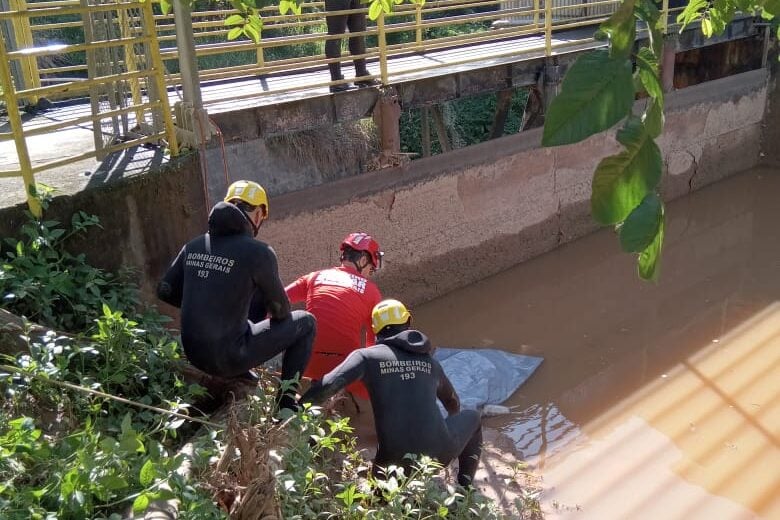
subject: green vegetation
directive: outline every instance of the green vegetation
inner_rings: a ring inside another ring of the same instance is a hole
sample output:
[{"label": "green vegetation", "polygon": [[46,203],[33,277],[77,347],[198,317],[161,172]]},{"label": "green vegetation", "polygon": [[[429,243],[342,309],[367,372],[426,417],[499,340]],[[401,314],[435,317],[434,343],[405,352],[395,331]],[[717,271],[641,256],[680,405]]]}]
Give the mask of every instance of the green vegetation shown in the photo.
[{"label": "green vegetation", "polygon": [[348,419],[325,415],[321,408],[309,408],[281,422],[272,415],[276,381],[265,373],[255,393],[234,409],[227,420],[200,417],[199,405],[204,399],[204,388],[186,383],[176,371],[183,358],[179,344],[164,325],[166,320],[153,309],[144,309],[137,300],[137,289],[126,276],[113,276],[89,265],[84,257],[66,252],[81,235],[100,224],[95,217],[79,211],[66,228],[56,221],[38,221],[30,214],[19,238],[6,240],[0,255],[0,295],[5,309],[43,322],[52,329],[43,335],[26,333],[23,352],[0,355],[0,388],[6,396],[0,408],[0,517],[10,519],[121,519],[132,510],[139,514],[157,500],[177,500],[180,519],[223,518],[242,510],[294,518],[396,519],[411,518],[539,518],[538,502],[524,494],[511,511],[502,512],[476,492],[465,492],[442,482],[440,465],[428,459],[418,460],[408,474],[400,468],[388,468],[388,474],[374,479],[357,448]]},{"label": "green vegetation", "polygon": [[[593,176],[591,203],[593,217],[603,225],[615,225],[623,251],[638,254],[638,273],[642,279],[653,280],[658,278],[664,234],[664,206],[658,191],[663,169],[661,152],[655,140],[664,130],[664,97],[658,65],[662,58],[665,22],[657,4],[651,0],[624,0],[617,11],[600,26],[597,37],[608,40],[610,48],[582,55],[569,69],[564,79],[561,93],[552,103],[546,115],[543,142],[547,147],[573,143],[610,128],[622,121],[623,125],[615,136],[624,149],[618,154],[602,159]],[[708,37],[715,33],[722,32],[738,11],[760,15],[769,20],[775,20],[780,11],[780,3],[773,0],[725,0],[712,3],[704,0],[692,0],[678,18],[684,26],[700,20],[703,33]],[[637,20],[649,29],[649,44],[635,49]],[[636,94],[647,96],[643,113],[640,118],[631,113]]]},{"label": "green vegetation", "polygon": [[[452,148],[460,148],[489,140],[496,110],[496,94],[485,95],[459,99],[442,104],[442,113]],[[413,109],[402,113],[400,122],[401,152],[414,154],[418,157],[422,156],[422,123],[423,109]],[[503,135],[515,134],[521,130],[528,93],[524,88],[513,93],[509,112],[503,130]],[[432,118],[429,123],[431,139],[431,151],[433,155],[441,153],[441,148]]]}]

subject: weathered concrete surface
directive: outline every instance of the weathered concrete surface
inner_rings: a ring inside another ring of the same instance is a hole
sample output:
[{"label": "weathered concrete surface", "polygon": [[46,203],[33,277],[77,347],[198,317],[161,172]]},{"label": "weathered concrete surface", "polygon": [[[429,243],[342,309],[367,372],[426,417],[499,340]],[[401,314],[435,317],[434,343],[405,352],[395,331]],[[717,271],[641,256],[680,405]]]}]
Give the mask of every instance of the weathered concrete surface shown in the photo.
[{"label": "weathered concrete surface", "polygon": [[[71,196],[57,196],[46,212],[46,220],[57,220],[67,223],[73,213],[81,210],[99,216],[101,227],[90,229],[85,236],[68,242],[70,250],[86,253],[91,262],[105,269],[116,270],[122,267],[137,268],[143,292],[148,295],[152,294],[153,285],[186,240],[205,229],[206,216],[202,185],[195,155],[146,174],[132,177],[104,186],[78,192]],[[24,212],[26,205],[2,209],[0,220],[0,237],[15,236],[25,219]]]},{"label": "weathered concrete surface", "polygon": [[[281,259],[281,273],[285,280],[336,261],[336,245],[343,234],[360,227],[376,235],[387,252],[387,267],[378,279],[385,292],[415,304],[500,271],[595,229],[589,215],[590,180],[599,159],[618,150],[611,131],[574,145],[550,149],[539,148],[541,133],[539,129],[414,162],[402,168],[364,175],[277,197],[272,203],[274,217],[263,230],[263,238],[274,245]],[[659,140],[666,165],[663,182],[664,197],[671,199],[753,165],[759,161],[759,137],[766,104],[768,76],[764,69],[689,88],[669,96],[666,133]]]},{"label": "weathered concrete surface", "polygon": [[767,63],[770,73],[767,103],[767,108],[762,127],[762,135],[761,146],[762,162],[773,165],[780,165],[780,121],[780,88],[778,88],[778,74],[780,74],[780,47],[777,40],[772,40],[768,50]]},{"label": "weathered concrete surface", "polygon": [[[281,275],[285,283],[308,271],[337,262],[337,242],[348,232],[360,229],[374,233],[387,253],[386,267],[377,278],[384,292],[415,304],[486,277],[596,229],[588,213],[592,173],[601,157],[617,151],[613,130],[571,146],[548,149],[540,148],[541,128],[389,169],[334,181],[271,198],[271,218],[261,230],[261,238],[271,244],[279,254]],[[129,180],[106,189],[89,190],[70,198],[56,199],[49,213],[50,218],[66,218],[77,207],[100,215],[104,230],[94,230],[87,241],[73,246],[87,251],[97,264],[110,268],[131,264],[144,270],[147,291],[185,241],[204,230],[206,208],[197,156],[176,163],[178,169]],[[767,105],[768,73],[760,70],[684,89],[667,97],[667,129],[659,140],[666,166],[663,181],[663,196],[670,199],[758,163],[762,119]],[[0,221],[0,229],[5,237],[18,226],[20,209],[5,213]]]}]

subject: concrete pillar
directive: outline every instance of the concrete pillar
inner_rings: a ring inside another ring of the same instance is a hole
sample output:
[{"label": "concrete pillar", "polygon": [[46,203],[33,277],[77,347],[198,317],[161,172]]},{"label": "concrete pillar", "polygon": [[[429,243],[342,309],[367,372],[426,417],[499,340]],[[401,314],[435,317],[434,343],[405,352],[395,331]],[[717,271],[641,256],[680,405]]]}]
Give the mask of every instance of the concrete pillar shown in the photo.
[{"label": "concrete pillar", "polygon": [[666,93],[674,91],[675,59],[677,47],[677,36],[667,35],[664,39],[662,58],[660,66],[661,80],[663,91]]},{"label": "concrete pillar", "polygon": [[545,108],[548,108],[553,99],[559,94],[562,82],[563,68],[553,59],[547,59],[543,71],[543,95]]},{"label": "concrete pillar", "polygon": [[379,131],[380,143],[382,151],[385,155],[400,153],[401,149],[400,144],[400,123],[399,125],[401,111],[400,104],[396,91],[392,88],[384,89],[374,108],[373,117],[375,123]]},{"label": "concrete pillar", "polygon": [[174,111],[176,118],[179,141],[182,146],[194,148],[210,140],[212,135],[216,135],[216,130],[212,128],[206,111],[203,106],[193,31],[191,6],[187,0],[174,0],[173,5],[179,66],[181,75],[182,94],[183,102],[177,102]]}]

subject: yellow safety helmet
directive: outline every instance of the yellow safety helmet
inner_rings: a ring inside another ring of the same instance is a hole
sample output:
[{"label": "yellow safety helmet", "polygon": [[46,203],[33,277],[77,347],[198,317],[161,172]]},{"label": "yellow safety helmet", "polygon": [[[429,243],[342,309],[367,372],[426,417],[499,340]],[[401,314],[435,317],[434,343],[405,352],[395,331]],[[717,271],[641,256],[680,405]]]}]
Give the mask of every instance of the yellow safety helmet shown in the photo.
[{"label": "yellow safety helmet", "polygon": [[386,299],[375,305],[372,311],[372,330],[376,334],[388,325],[401,325],[407,323],[411,316],[404,304],[397,300],[393,299]]},{"label": "yellow safety helmet", "polygon": [[269,209],[268,200],[266,192],[262,186],[256,182],[244,180],[233,182],[229,187],[227,193],[224,199],[225,202],[230,202],[234,200],[241,200],[253,206],[265,206],[265,218],[268,218]]}]

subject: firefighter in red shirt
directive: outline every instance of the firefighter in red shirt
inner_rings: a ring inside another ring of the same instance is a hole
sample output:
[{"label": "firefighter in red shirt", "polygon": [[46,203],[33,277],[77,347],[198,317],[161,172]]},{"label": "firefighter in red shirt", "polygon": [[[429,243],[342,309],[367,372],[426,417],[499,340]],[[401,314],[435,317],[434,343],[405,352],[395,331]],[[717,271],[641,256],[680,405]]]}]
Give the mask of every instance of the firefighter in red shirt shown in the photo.
[{"label": "firefighter in red shirt", "polygon": [[[291,303],[305,302],[307,311],[317,318],[317,328],[312,355],[303,376],[315,379],[320,379],[338,365],[355,349],[375,344],[375,338],[371,323],[372,308],[381,301],[381,294],[376,284],[369,279],[381,266],[383,254],[376,240],[366,233],[356,232],[348,235],[341,244],[340,266],[309,273],[284,288]],[[347,391],[363,399],[369,399],[364,384],[357,382],[347,387]]]}]

